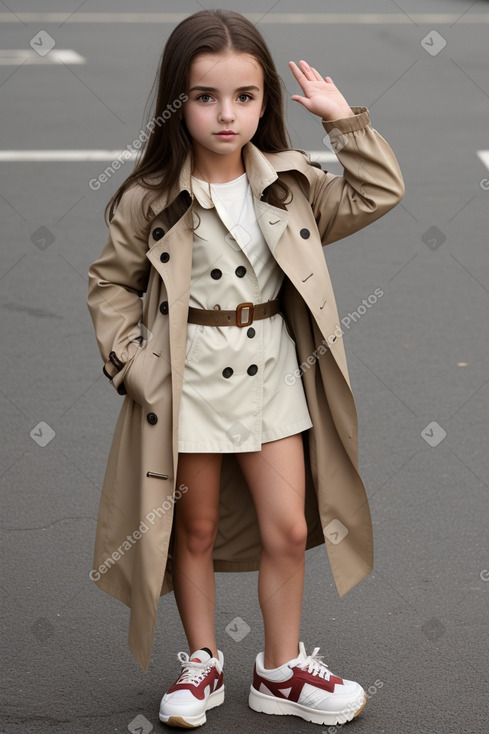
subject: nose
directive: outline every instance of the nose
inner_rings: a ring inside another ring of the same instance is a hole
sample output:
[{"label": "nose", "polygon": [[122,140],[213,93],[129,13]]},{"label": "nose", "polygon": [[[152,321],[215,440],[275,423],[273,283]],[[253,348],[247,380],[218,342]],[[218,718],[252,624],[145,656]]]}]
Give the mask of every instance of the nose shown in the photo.
[{"label": "nose", "polygon": [[219,114],[219,120],[222,122],[229,122],[234,121],[235,115],[232,103],[230,100],[223,100],[220,107]]}]

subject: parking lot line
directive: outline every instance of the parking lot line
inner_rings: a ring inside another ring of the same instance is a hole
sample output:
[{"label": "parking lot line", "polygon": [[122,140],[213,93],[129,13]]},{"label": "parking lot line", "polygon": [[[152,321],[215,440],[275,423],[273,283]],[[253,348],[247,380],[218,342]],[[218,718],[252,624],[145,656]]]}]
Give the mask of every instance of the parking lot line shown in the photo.
[{"label": "parking lot line", "polygon": [[488,169],[489,169],[489,150],[479,150],[481,151],[477,151],[477,155]]},{"label": "parking lot line", "polygon": [[[0,162],[68,162],[113,161],[117,159],[136,160],[137,151],[123,150],[87,150],[0,150]],[[327,164],[338,160],[334,152],[314,150],[310,150],[309,153],[314,161]],[[489,150],[478,150],[477,155],[489,170]]]},{"label": "parking lot line", "polygon": [[59,162],[76,161],[80,162],[87,161],[112,161],[116,159],[124,153],[124,157],[128,160],[136,158],[136,152],[116,150],[0,150],[0,162]]},{"label": "parking lot line", "polygon": [[61,63],[70,64],[84,64],[87,59],[80,55],[72,49],[54,49],[44,56],[40,56],[36,51],[29,49],[0,49],[0,65],[13,66],[18,66],[26,64],[57,64]]},{"label": "parking lot line", "polygon": [[[472,24],[489,23],[489,13],[413,13],[409,14],[394,12],[390,13],[242,13],[254,22],[262,24],[366,24],[404,24],[415,23],[440,24],[467,23]],[[178,23],[191,13],[167,13],[163,12],[145,13],[103,12],[98,13],[84,12],[74,13],[46,12],[42,13],[28,12],[1,12],[0,23],[70,23],[126,23],[131,24]]]}]

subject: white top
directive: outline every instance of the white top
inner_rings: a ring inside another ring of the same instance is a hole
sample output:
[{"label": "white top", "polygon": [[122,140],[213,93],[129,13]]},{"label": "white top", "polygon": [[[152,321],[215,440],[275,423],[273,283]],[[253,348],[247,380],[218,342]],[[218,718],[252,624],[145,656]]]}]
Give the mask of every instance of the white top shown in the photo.
[{"label": "white top", "polygon": [[[223,259],[230,248],[239,253],[240,263],[249,270],[251,264],[254,278],[232,278],[226,283],[225,290],[227,300],[226,305],[220,301],[221,309],[234,309],[239,302],[248,301],[258,303],[276,298],[283,279],[283,271],[279,268],[264,239],[255,215],[251,190],[246,173],[238,178],[226,183],[209,184],[193,177],[194,193],[199,199],[199,189],[209,198],[209,185],[212,203],[226,229],[225,245],[219,253]],[[194,250],[192,266],[192,277],[197,277],[205,272],[208,265],[207,253],[202,246],[202,241],[198,239],[194,241]],[[203,293],[200,288],[191,288],[190,297],[190,305],[200,308],[213,308],[216,302],[208,303],[209,293]],[[203,213],[199,207],[196,215],[201,219],[201,223],[195,233],[205,238],[207,208]],[[243,298],[243,284],[249,293],[250,298]],[[224,296],[223,281],[219,279],[220,290]],[[208,305],[204,305],[203,298]],[[199,253],[199,244],[202,249]]]},{"label": "white top", "polygon": [[[226,326],[222,327],[187,324],[187,347],[179,425],[179,452],[225,452],[259,451],[262,443],[297,433],[312,426],[301,381],[286,379],[297,367],[295,344],[288,334],[283,317],[279,314],[253,323],[250,327]],[[211,185],[192,177],[195,198],[192,270],[189,306],[207,309],[234,309],[241,302],[260,303],[277,298],[284,275],[274,258],[263,236],[255,214],[251,190],[246,173],[233,181]]]}]

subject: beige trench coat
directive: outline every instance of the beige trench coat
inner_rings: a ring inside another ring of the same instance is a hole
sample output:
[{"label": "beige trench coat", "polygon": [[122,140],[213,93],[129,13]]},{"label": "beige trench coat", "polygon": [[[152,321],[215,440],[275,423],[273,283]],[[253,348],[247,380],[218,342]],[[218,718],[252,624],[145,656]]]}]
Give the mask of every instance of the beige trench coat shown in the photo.
[{"label": "beige trench coat", "polygon": [[[88,304],[107,375],[118,392],[125,395],[110,450],[99,509],[92,577],[99,587],[130,607],[129,646],[144,672],[148,671],[155,630],[159,597],[172,590],[172,525],[174,506],[186,488],[176,488],[178,420],[186,346],[186,330],[192,258],[191,162],[189,157],[172,192],[146,200],[147,190],[137,185],[125,193],[110,224],[109,238],[100,256],[90,268]],[[300,151],[264,154],[249,142],[242,151],[253,195],[256,216],[268,246],[285,275],[282,293],[283,315],[296,342],[301,375],[314,427],[303,434],[306,457],[308,548],[325,543],[339,597],[365,577],[373,568],[373,536],[367,495],[358,471],[357,415],[350,384],[338,313],[322,247],[345,237],[378,219],[403,199],[404,183],[396,158],[386,141],[372,128],[366,107],[351,107],[356,116],[322,123],[326,132],[342,133],[337,153],[345,175],[336,176],[311,166]],[[261,544],[254,505],[234,454],[223,455],[219,530],[214,550],[215,571],[253,571],[259,567]],[[294,199],[282,209],[260,200],[265,188],[278,177],[288,183]],[[182,217],[170,220],[170,205],[177,195],[189,206]]]}]

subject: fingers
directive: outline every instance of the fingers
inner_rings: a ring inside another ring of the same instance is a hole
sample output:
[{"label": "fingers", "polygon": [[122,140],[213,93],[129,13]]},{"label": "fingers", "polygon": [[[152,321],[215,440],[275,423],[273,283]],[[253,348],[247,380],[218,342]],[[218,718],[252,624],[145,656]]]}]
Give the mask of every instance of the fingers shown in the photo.
[{"label": "fingers", "polygon": [[309,81],[315,81],[317,78],[314,73],[314,70],[310,67],[308,63],[303,60],[300,61],[300,66],[302,70],[304,75],[308,80]]},{"label": "fingers", "polygon": [[314,81],[321,78],[304,60],[301,60],[298,67],[294,62],[289,62],[289,65],[296,78],[300,83],[304,81]]},{"label": "fingers", "polygon": [[302,85],[303,82],[307,81],[316,82],[314,81],[332,83],[331,77],[322,77],[320,73],[315,68],[310,66],[305,60],[300,60],[299,65],[292,61],[289,62],[289,66],[297,81]]},{"label": "fingers", "polygon": [[307,80],[307,79],[301,70],[297,65],[295,62],[291,61],[289,63],[289,67],[291,70],[298,83],[302,85],[303,82]]},{"label": "fingers", "polygon": [[321,76],[317,70],[313,67],[309,67],[310,70],[313,75],[315,80],[320,81],[324,81],[323,77]]}]

